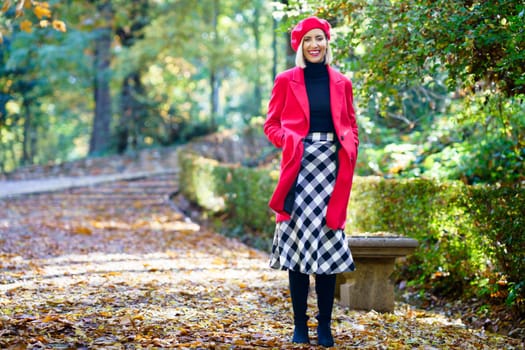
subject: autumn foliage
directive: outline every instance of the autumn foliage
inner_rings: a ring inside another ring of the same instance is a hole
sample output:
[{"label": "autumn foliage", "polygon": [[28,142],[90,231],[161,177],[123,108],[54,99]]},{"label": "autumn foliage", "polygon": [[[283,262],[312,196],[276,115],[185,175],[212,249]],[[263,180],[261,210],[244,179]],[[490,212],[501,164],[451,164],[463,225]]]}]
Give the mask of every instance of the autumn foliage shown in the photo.
[{"label": "autumn foliage", "polygon": [[[21,30],[30,33],[35,25],[41,28],[45,28],[50,26],[57,31],[64,32],[66,31],[66,24],[62,21],[57,19],[53,19],[53,14],[50,6],[48,2],[35,1],[29,0],[16,0],[18,1],[5,0],[1,10],[3,14],[14,11],[14,19],[20,19],[19,25]],[[0,33],[0,44],[3,41],[1,31]],[[32,18],[26,13],[28,12],[32,13]]]},{"label": "autumn foliage", "polygon": [[[250,248],[236,240],[227,238],[190,220],[178,210],[180,204],[177,200],[169,201],[165,194],[177,189],[174,175],[165,175],[44,194],[37,194],[0,200],[0,328],[0,348],[13,349],[298,349],[290,341],[292,330],[292,318],[286,273],[269,270],[267,253]],[[394,313],[381,314],[373,311],[354,311],[335,305],[333,327],[337,347],[343,349],[404,349],[408,348],[519,349],[518,340],[466,327],[460,320],[399,303]],[[315,295],[311,293],[308,303],[311,316],[316,310]],[[308,322],[315,343],[315,317]]]}]

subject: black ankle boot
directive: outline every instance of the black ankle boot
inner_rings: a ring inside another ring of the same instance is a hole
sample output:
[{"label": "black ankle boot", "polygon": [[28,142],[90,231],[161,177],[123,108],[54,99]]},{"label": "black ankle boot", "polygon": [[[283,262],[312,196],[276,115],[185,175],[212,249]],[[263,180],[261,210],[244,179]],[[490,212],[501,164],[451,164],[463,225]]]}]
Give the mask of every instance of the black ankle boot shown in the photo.
[{"label": "black ankle boot", "polygon": [[298,343],[309,344],[310,342],[309,340],[308,327],[306,323],[302,323],[304,324],[295,324],[294,328],[294,332],[292,342],[294,343]]},{"label": "black ankle boot", "polygon": [[332,274],[330,275],[316,275],[316,286],[317,302],[319,310],[319,314],[317,315],[318,323],[317,331],[318,339],[318,344],[325,347],[332,347],[334,344],[334,340],[331,331],[331,318],[333,306],[336,280],[336,274]]},{"label": "black ankle boot", "polygon": [[330,322],[319,322],[317,329],[318,342],[319,346],[330,347],[334,346],[334,340],[332,335],[331,332]]},{"label": "black ankle boot", "polygon": [[306,313],[307,309],[307,301],[309,286],[309,275],[293,271],[289,271],[290,295],[291,295],[294,318],[294,334],[292,340],[295,343],[309,343],[309,339],[307,323],[308,317]]}]

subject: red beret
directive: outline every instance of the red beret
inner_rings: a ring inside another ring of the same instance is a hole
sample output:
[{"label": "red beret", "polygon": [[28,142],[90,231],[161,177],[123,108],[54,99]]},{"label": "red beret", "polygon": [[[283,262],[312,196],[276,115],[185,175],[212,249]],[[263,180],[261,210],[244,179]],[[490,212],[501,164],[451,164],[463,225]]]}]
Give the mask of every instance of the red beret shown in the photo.
[{"label": "red beret", "polygon": [[331,27],[328,21],[313,16],[304,19],[297,23],[297,24],[293,29],[291,33],[291,45],[294,51],[297,51],[303,37],[306,33],[313,29],[317,28],[323,30],[326,36],[327,40],[330,40],[330,31]]}]

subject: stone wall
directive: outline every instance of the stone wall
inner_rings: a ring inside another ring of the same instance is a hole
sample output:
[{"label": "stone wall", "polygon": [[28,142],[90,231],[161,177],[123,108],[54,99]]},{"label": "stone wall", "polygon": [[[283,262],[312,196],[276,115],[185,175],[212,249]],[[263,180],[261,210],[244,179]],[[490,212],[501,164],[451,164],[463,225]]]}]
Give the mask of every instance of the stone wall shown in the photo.
[{"label": "stone wall", "polygon": [[202,137],[195,140],[186,145],[186,148],[195,152],[206,158],[211,158],[224,163],[237,163],[249,166],[254,166],[266,163],[272,158],[276,156],[276,151],[266,138],[262,133],[247,132],[240,135],[231,130],[227,130]]}]

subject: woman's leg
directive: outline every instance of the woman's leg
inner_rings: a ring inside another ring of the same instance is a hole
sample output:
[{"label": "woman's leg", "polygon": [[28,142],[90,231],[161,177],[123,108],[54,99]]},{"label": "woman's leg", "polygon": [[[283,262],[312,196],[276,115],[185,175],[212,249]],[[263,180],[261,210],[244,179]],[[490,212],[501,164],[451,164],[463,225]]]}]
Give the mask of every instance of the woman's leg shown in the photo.
[{"label": "woman's leg", "polygon": [[329,348],[335,344],[331,333],[331,324],[332,312],[334,301],[334,296],[336,281],[336,274],[325,275],[321,274],[315,276],[317,300],[319,312],[317,316],[318,322],[317,335],[318,333],[318,344]]},{"label": "woman's leg", "polygon": [[292,341],[295,343],[309,343],[308,328],[307,324],[308,318],[306,313],[307,309],[307,302],[309,287],[309,275],[289,270],[289,282],[292,305],[294,316],[294,333]]}]

